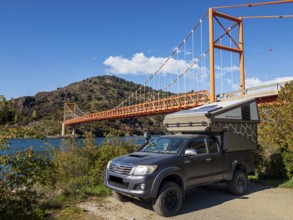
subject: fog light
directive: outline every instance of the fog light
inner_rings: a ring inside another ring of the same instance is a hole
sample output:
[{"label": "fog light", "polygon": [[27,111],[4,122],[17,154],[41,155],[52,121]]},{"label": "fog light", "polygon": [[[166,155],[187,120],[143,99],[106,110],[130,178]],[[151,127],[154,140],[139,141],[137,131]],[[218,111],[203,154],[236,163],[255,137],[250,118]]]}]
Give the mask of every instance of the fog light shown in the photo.
[{"label": "fog light", "polygon": [[136,188],[139,190],[143,190],[141,191],[145,190],[145,184],[141,184]]}]

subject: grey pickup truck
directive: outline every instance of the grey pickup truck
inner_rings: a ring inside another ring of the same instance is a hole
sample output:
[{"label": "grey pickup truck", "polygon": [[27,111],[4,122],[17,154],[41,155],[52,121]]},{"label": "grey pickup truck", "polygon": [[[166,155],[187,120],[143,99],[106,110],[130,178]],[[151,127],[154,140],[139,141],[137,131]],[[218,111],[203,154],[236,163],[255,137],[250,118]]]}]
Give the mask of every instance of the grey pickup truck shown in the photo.
[{"label": "grey pickup truck", "polygon": [[253,151],[256,147],[256,125],[259,121],[257,106],[254,99],[250,100],[232,101],[214,103],[204,106],[167,115],[163,123],[172,135],[167,135],[159,137],[147,143],[135,152],[115,158],[108,163],[105,176],[105,185],[112,189],[114,197],[123,202],[132,198],[150,200],[155,212],[163,216],[171,216],[176,214],[180,210],[186,190],[191,187],[221,182],[227,182],[229,191],[234,194],[241,195],[246,192],[248,180],[247,175],[254,173]]}]

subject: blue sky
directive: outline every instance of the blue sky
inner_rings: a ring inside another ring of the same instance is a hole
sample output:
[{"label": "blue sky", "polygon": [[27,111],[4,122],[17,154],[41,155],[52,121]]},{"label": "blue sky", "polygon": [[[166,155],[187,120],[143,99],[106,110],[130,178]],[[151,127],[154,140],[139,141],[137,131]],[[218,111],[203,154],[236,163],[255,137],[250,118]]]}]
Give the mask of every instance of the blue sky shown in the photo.
[{"label": "blue sky", "polygon": [[[90,77],[108,74],[118,76],[142,84],[174,50],[178,46],[208,9],[210,7],[222,5],[229,5],[233,1],[190,0],[59,0],[0,0],[0,93],[8,98],[31,95],[41,91],[50,91]],[[293,18],[289,19],[248,19],[244,21],[245,67],[247,87],[291,79],[293,79],[292,53],[293,49]],[[233,63],[229,52],[221,55],[217,50],[217,58],[218,76],[217,91],[237,89],[237,69],[239,65],[237,61],[237,56],[232,55]],[[278,5],[248,8],[222,9],[218,11],[238,17],[249,15],[284,15],[293,14],[293,4]],[[149,85],[158,88],[162,87],[179,74],[178,70],[171,70],[172,63],[170,69],[163,72],[157,82]],[[177,65],[189,54],[185,52],[178,55],[173,64]],[[208,24],[203,22],[202,27],[204,49],[207,45],[204,36]],[[198,67],[203,71],[209,65],[201,63]],[[246,3],[252,3],[252,1],[234,1],[233,4]],[[231,74],[234,74],[233,84],[231,80]],[[191,81],[189,77],[183,83]],[[208,79],[203,87],[208,85]],[[167,71],[171,72],[170,78]],[[194,84],[190,83],[190,89]]]}]

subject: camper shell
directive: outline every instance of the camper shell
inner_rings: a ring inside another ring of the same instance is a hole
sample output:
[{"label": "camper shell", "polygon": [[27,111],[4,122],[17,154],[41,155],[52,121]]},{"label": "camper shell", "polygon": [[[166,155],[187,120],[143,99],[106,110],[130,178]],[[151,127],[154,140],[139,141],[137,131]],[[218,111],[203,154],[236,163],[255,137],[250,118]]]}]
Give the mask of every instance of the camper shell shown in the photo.
[{"label": "camper shell", "polygon": [[257,146],[257,123],[259,123],[259,117],[256,99],[239,99],[237,100],[231,100],[213,103],[187,110],[185,110],[170,114],[166,116],[163,123],[170,133],[179,134],[211,134],[217,137],[224,151],[227,152],[249,150],[255,150]]}]

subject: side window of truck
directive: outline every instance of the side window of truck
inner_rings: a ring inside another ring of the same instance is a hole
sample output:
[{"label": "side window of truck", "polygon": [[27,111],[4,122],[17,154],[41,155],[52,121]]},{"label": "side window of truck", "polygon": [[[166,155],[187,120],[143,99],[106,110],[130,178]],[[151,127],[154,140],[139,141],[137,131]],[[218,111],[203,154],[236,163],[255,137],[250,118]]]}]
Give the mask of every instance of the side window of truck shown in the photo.
[{"label": "side window of truck", "polygon": [[195,149],[198,155],[205,154],[207,153],[207,149],[205,139],[203,138],[197,138],[190,141],[192,142],[189,143],[187,148],[191,148]]},{"label": "side window of truck", "polygon": [[218,151],[219,151],[217,142],[209,138],[208,140],[209,148],[209,152],[212,153],[218,153]]}]

